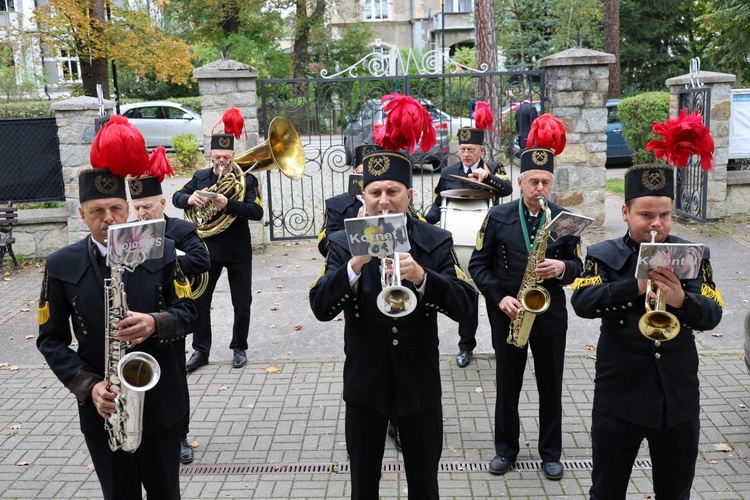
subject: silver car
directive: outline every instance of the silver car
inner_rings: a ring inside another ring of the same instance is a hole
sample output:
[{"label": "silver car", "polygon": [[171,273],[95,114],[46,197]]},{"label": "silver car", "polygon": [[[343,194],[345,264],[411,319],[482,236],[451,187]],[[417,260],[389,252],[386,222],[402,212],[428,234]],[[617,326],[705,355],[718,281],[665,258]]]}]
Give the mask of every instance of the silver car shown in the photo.
[{"label": "silver car", "polygon": [[151,101],[122,105],[119,110],[144,136],[147,148],[154,148],[160,146],[170,148],[171,140],[174,135],[188,133],[195,135],[200,149],[203,149],[203,140],[202,121],[200,115],[180,104],[167,101]]}]

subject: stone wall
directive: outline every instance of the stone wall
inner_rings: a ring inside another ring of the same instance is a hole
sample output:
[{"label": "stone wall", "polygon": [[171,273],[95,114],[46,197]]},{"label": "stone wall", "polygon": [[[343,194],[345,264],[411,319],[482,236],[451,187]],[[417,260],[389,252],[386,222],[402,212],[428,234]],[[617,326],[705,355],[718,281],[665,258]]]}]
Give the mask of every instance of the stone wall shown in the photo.
[{"label": "stone wall", "polygon": [[545,88],[547,99],[544,110],[564,122],[567,134],[567,144],[564,150],[555,160],[555,180],[552,197],[555,202],[575,212],[595,219],[594,226],[603,226],[605,214],[606,156],[606,135],[607,111],[605,106],[609,88],[609,64],[616,61],[613,55],[581,48],[573,48],[544,58],[539,61],[539,66],[545,70]]},{"label": "stone wall", "polygon": [[38,258],[45,258],[54,251],[67,245],[68,239],[68,215],[66,209],[59,208],[57,209],[20,209],[18,213],[18,222],[13,228],[13,235],[17,242],[13,244],[14,253],[18,256]]}]

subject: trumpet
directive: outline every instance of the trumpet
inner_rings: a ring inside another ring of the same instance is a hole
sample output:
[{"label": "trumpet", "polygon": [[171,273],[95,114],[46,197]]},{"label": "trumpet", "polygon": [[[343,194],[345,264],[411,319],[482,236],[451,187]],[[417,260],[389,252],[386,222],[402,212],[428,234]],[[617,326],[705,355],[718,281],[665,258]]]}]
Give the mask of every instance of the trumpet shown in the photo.
[{"label": "trumpet", "polygon": [[[405,316],[410,314],[415,310],[417,303],[417,298],[413,291],[401,284],[400,267],[400,260],[398,252],[394,252],[392,258],[386,256],[381,259],[380,272],[381,270],[381,283],[382,289],[376,300],[377,308],[385,315],[394,318]],[[389,263],[391,268],[390,276],[388,272]],[[387,214],[387,210],[383,210],[383,215]]]},{"label": "trumpet", "polygon": [[[666,303],[667,293],[662,291],[659,287],[654,287],[651,279],[648,279],[645,300],[646,313],[642,315],[639,321],[639,329],[644,336],[653,341],[666,341],[671,340],[679,334],[681,328],[679,321],[675,315],[666,311]],[[651,243],[654,243],[657,232],[651,230]],[[651,304],[651,292],[656,292],[656,297],[654,300],[654,305]]]}]

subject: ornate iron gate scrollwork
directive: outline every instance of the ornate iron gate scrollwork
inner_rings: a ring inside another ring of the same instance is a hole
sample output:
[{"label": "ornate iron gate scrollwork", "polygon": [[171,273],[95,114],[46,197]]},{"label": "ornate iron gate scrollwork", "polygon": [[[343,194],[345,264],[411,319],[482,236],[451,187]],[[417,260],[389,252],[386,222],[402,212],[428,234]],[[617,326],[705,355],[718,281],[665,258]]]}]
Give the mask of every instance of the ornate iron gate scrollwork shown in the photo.
[{"label": "ornate iron gate scrollwork", "polygon": [[[476,100],[485,100],[493,91],[499,99],[494,136],[487,143],[485,160],[501,161],[511,146],[513,135],[510,125],[514,126],[512,108],[514,103],[506,95],[523,95],[522,90],[532,89],[543,105],[543,71],[487,72],[458,70],[454,73],[389,76],[338,77],[343,74],[357,75],[346,69],[329,78],[266,80],[260,81],[260,103],[258,111],[261,132],[265,132],[270,121],[276,116],[282,116],[292,123],[300,135],[306,154],[306,171],[301,180],[292,182],[275,169],[266,172],[268,226],[271,241],[316,238],[324,222],[324,203],[327,198],[345,192],[351,157],[355,144],[350,144],[351,131],[356,129],[357,112],[364,109],[370,103],[379,103],[382,96],[394,92],[410,95],[436,109],[434,117],[443,111],[443,118],[435,120],[436,126],[445,127],[448,138],[442,151],[414,157],[413,183],[415,208],[420,211],[429,208],[439,176],[435,171],[460,160],[456,154],[457,143],[450,136],[450,131],[459,126],[471,126],[469,105]],[[363,130],[359,142],[369,140],[369,130]],[[513,177],[509,167],[505,170]]]},{"label": "ornate iron gate scrollwork", "polygon": [[[693,156],[685,168],[676,169],[676,185],[675,202],[677,214],[704,222],[706,221],[708,174],[701,169],[699,156]],[[699,79],[700,65],[699,59],[691,60],[691,73],[690,84],[678,92],[678,113],[685,109],[688,114],[698,111],[702,117],[704,125],[710,128],[710,105],[711,89],[700,85]]]}]

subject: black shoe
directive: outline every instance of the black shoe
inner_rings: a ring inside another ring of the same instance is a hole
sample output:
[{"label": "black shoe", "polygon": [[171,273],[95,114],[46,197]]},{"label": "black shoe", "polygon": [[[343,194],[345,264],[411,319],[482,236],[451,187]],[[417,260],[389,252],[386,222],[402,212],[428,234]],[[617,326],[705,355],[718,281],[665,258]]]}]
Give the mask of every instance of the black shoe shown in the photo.
[{"label": "black shoe", "polygon": [[208,364],[208,356],[200,351],[195,351],[187,362],[186,365],[186,369],[189,373],[200,367]]},{"label": "black shoe", "polygon": [[186,440],[182,440],[181,444],[180,455],[180,463],[184,464],[188,464],[193,462],[194,458],[194,452],[192,448]]},{"label": "black shoe", "polygon": [[551,462],[543,462],[543,470],[545,475],[547,479],[554,480],[559,480],[563,477],[564,471],[563,467],[560,461],[553,461]]},{"label": "black shoe", "polygon": [[388,427],[388,436],[394,439],[394,444],[396,449],[400,452],[402,452],[402,447],[400,437],[400,432],[396,426],[389,422]]},{"label": "black shoe", "polygon": [[246,365],[247,362],[246,351],[243,349],[234,348],[233,365],[234,368],[241,368]]},{"label": "black shoe", "polygon": [[497,455],[492,460],[489,465],[489,473],[496,475],[502,475],[510,470],[515,460],[501,456]]},{"label": "black shoe", "polygon": [[456,358],[457,365],[462,368],[463,368],[469,365],[473,352],[463,350],[459,352]]}]

